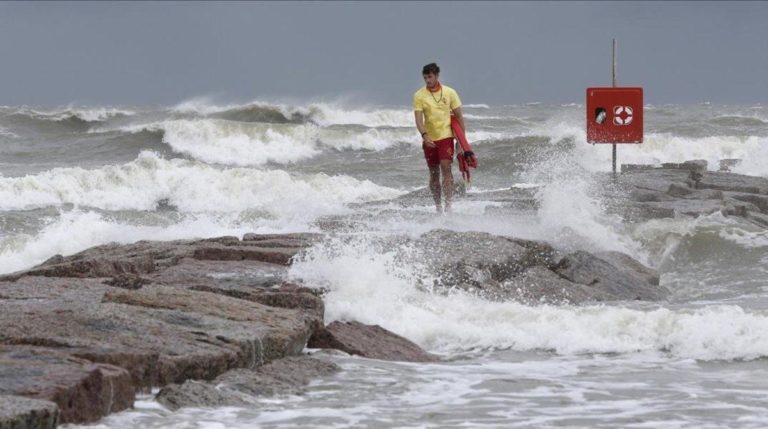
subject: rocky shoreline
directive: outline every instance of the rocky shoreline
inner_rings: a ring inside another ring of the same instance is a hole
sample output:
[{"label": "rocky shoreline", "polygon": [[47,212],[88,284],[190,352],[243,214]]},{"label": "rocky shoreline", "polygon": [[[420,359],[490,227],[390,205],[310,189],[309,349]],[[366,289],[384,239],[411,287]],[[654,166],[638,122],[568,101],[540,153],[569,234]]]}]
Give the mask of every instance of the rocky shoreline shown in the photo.
[{"label": "rocky shoreline", "polygon": [[[720,212],[724,215],[739,218],[761,228],[768,227],[768,179],[737,174],[728,171],[729,166],[735,163],[721,163],[720,171],[708,171],[708,163],[704,160],[694,160],[681,163],[666,163],[659,167],[651,167],[643,165],[622,165],[622,174],[617,177],[616,186],[610,189],[610,195],[614,200],[623,202],[617,205],[626,219],[634,221],[681,216],[695,217]],[[620,198],[626,194],[626,199]]]},{"label": "rocky shoreline", "polygon": [[[311,234],[259,235],[248,234],[241,239],[236,237],[98,246],[72,256],[57,256],[29,270],[0,277],[0,428],[41,428],[63,423],[87,423],[132,406],[137,393],[165,386],[157,399],[172,408],[188,405],[240,404],[243,398],[241,391],[270,393],[294,391],[311,376],[333,373],[335,365],[302,356],[302,352],[314,333],[318,332],[317,346],[343,348],[348,352],[388,359],[416,359],[395,349],[424,352],[410,342],[380,328],[358,324],[340,333],[334,324],[325,329],[323,325],[324,306],[318,290],[285,282],[283,277],[292,257],[321,237]],[[229,396],[206,381],[236,385]],[[363,339],[376,342],[357,345]]]},{"label": "rocky shoreline", "polygon": [[[409,341],[379,327],[341,320],[324,327],[323,291],[313,286],[287,282],[284,277],[295,256],[326,239],[326,234],[301,234],[258,235],[164,242],[141,241],[134,244],[98,246],[70,256],[56,256],[29,270],[0,277],[0,429],[49,428],[62,423],[88,423],[132,406],[137,393],[162,388],[157,398],[165,407],[239,405],[247,403],[249,396],[299,392],[310,378],[333,374],[339,368],[330,362],[302,354],[306,347],[335,349],[369,358],[423,362],[440,360]],[[515,300],[530,303],[576,304],[620,300],[664,300],[670,292],[660,285],[658,272],[619,252],[562,251],[547,243],[481,233],[434,230],[417,237],[398,238],[418,249],[426,249],[440,257],[428,259],[428,268],[439,281],[425,286],[441,294],[458,288],[494,300]],[[764,227],[768,225],[768,180],[722,172],[709,172],[700,161],[659,167],[628,167],[606,190],[614,204],[609,208],[631,220],[678,216],[699,216],[718,211]],[[535,202],[518,189],[499,193],[499,200],[517,206]],[[418,194],[398,200],[406,204]]]}]

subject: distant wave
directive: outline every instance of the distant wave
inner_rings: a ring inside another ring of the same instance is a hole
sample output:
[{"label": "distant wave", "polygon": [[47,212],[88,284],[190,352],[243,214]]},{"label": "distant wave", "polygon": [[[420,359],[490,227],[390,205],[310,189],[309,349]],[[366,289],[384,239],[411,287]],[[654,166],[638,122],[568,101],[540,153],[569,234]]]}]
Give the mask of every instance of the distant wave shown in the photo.
[{"label": "distant wave", "polygon": [[[738,173],[756,176],[767,176],[765,166],[768,161],[768,138],[755,136],[748,137],[726,136],[715,136],[699,138],[682,137],[664,133],[647,133],[642,145],[624,145],[628,147],[619,149],[619,159],[622,164],[646,164],[659,165],[666,162],[681,162],[693,159],[702,159],[708,161],[708,169],[717,170],[721,159],[742,159],[740,163],[731,170]],[[577,154],[582,160],[582,164],[592,169],[607,171],[611,165],[611,153],[609,145],[591,145],[577,143]]]},{"label": "distant wave", "polygon": [[80,108],[68,107],[63,109],[59,109],[46,111],[23,107],[11,113],[12,115],[26,116],[33,119],[58,122],[75,121],[90,123],[100,122],[119,117],[131,116],[136,113],[130,110],[105,107],[98,107],[90,108],[84,107]]},{"label": "distant wave", "polygon": [[512,125],[525,125],[526,121],[522,119],[516,118],[509,116],[483,115],[472,114],[468,113],[463,113],[463,117],[466,119],[477,120],[500,121],[508,121]]},{"label": "distant wave", "polygon": [[179,119],[146,124],[122,127],[122,131],[135,133],[146,131],[162,133],[162,141],[170,146],[173,151],[190,156],[195,159],[209,163],[239,166],[260,166],[269,163],[288,164],[312,157],[320,153],[318,146],[318,137],[319,127],[311,124],[257,124],[215,119]]},{"label": "distant wave", "polygon": [[488,109],[490,108],[489,105],[480,103],[481,104],[465,104],[464,107],[469,108]]},{"label": "distant wave", "polygon": [[185,114],[193,114],[199,116],[243,122],[286,123],[303,123],[310,121],[310,110],[283,105],[258,102],[243,104],[216,105],[203,100],[191,100],[179,104],[171,108],[171,112]]},{"label": "distant wave", "polygon": [[19,136],[14,133],[6,129],[7,128],[0,127],[0,137],[12,138],[16,138]]},{"label": "distant wave", "polygon": [[205,100],[191,100],[173,107],[170,111],[182,114],[193,114],[205,117],[224,119],[246,122],[287,123],[313,123],[320,126],[343,125],[360,125],[368,127],[408,127],[415,126],[412,112],[408,109],[378,108],[362,108],[352,109],[343,107],[330,103],[314,103],[302,106],[293,106],[275,103],[269,103],[257,101],[244,104],[217,105]]},{"label": "distant wave", "polygon": [[360,125],[368,127],[415,127],[413,112],[409,109],[374,108],[368,109],[348,109],[339,107],[329,104],[314,104],[309,107],[313,111],[312,119],[317,123],[324,126],[335,125]]},{"label": "distant wave", "polygon": [[[332,127],[324,128],[311,123],[299,124],[274,124],[240,122],[220,119],[180,119],[125,126],[113,129],[95,129],[90,132],[106,133],[110,132],[139,133],[144,132],[161,135],[162,141],[174,151],[204,162],[237,166],[262,166],[269,163],[286,165],[317,156],[326,148],[341,150],[365,150],[380,151],[399,144],[419,145],[420,141],[411,129],[350,127]],[[475,139],[493,137],[494,133],[469,133],[469,137]]]},{"label": "distant wave", "polygon": [[[633,144],[621,145],[617,153],[620,164],[644,164],[659,165],[666,162],[681,162],[694,159],[707,159],[710,171],[719,169],[719,160],[736,158],[743,161],[732,169],[737,173],[758,176],[767,176],[765,165],[768,161],[768,138],[760,136],[714,136],[695,138],[680,136],[669,133],[646,132],[643,144]],[[585,168],[590,171],[609,171],[611,167],[611,144],[587,144],[584,124],[562,119],[561,121],[549,121],[522,134],[521,137],[544,137],[553,144],[566,141],[571,142],[569,153]]]},{"label": "distant wave", "polygon": [[136,114],[132,111],[114,108],[69,108],[53,110],[38,110],[26,107],[15,109],[7,110],[3,118],[4,122],[15,125],[20,125],[26,127],[31,126],[35,128],[56,132],[56,128],[80,132],[87,131],[97,124],[103,124],[112,119],[131,116]]},{"label": "distant wave", "polygon": [[154,210],[160,201],[165,201],[184,212],[236,212],[246,210],[263,210],[276,216],[316,216],[337,212],[347,203],[390,198],[400,195],[401,191],[377,185],[367,180],[359,180],[348,176],[308,175],[291,174],[283,170],[262,170],[238,168],[218,169],[200,162],[180,159],[167,160],[152,152],[144,151],[134,161],[120,165],[111,165],[95,169],[71,168],[57,168],[34,175],[8,178],[0,177],[0,210],[22,210],[67,204],[110,210]]},{"label": "distant wave", "polygon": [[715,124],[723,126],[737,126],[758,127],[767,125],[768,121],[752,116],[728,115],[718,116],[710,120]]}]

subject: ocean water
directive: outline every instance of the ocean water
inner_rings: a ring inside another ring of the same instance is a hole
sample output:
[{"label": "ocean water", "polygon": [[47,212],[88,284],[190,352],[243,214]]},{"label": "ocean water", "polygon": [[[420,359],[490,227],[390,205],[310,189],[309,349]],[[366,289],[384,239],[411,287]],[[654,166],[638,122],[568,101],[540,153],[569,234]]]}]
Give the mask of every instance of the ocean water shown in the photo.
[{"label": "ocean water", "polygon": [[[111,106],[0,106],[0,274],[28,268],[56,254],[71,254],[102,243],[282,232],[318,231],[324,219],[353,219],[355,226],[318,244],[290,269],[289,277],[326,289],[326,322],[351,319],[381,325],[446,358],[438,364],[393,363],[330,355],[344,369],[339,375],[313,381],[305,395],[254,399],[252,407],[166,410],[145,395],[134,409],[107,417],[93,427],[219,428],[240,427],[591,427],[675,428],[768,427],[768,280],[768,232],[717,214],[697,219],[668,219],[629,224],[610,214],[600,196],[598,176],[611,169],[611,147],[585,143],[583,105],[465,105],[466,123],[481,166],[473,175],[472,199],[457,199],[452,215],[438,217],[430,203],[403,206],[391,200],[426,185],[426,167],[408,106],[352,106],[337,102],[296,105],[263,102],[224,105],[200,99],[169,107]],[[657,303],[623,302],[584,306],[490,302],[466,293],[436,294],[417,286],[430,279],[420,260],[410,245],[380,246],[382,237],[416,236],[436,228],[479,231],[548,241],[567,249],[623,251],[661,271],[661,282],[673,292],[669,300]],[[618,147],[619,163],[662,163],[704,158],[714,170],[721,159],[742,158],[734,172],[768,177],[768,108],[761,105],[697,105],[646,105],[646,143]],[[527,189],[538,202],[537,210],[508,210],[492,197],[497,189]]]}]

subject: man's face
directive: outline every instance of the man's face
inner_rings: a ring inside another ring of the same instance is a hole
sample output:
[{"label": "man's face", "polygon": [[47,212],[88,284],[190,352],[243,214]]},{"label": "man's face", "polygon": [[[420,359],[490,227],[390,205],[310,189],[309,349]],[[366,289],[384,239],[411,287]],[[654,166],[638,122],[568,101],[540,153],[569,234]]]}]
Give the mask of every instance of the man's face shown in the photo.
[{"label": "man's face", "polygon": [[424,80],[428,88],[434,88],[437,84],[439,75],[433,74],[434,73],[429,73],[423,75]]}]

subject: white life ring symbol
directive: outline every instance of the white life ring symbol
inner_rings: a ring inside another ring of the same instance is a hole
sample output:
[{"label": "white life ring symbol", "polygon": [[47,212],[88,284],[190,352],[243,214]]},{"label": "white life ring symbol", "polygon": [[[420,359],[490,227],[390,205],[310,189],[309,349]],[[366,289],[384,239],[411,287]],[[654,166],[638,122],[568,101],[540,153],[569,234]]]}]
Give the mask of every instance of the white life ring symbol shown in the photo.
[{"label": "white life ring symbol", "polygon": [[630,125],[633,120],[633,109],[628,106],[614,106],[614,112],[613,121],[614,125]]}]

